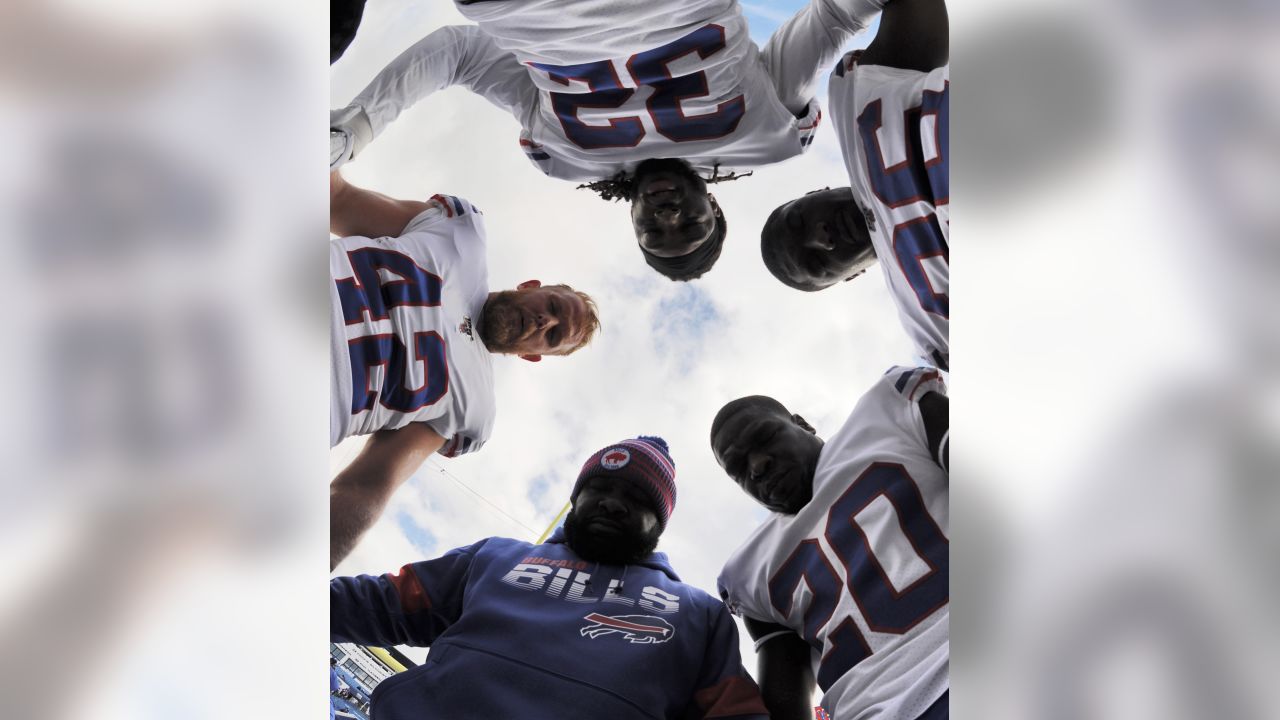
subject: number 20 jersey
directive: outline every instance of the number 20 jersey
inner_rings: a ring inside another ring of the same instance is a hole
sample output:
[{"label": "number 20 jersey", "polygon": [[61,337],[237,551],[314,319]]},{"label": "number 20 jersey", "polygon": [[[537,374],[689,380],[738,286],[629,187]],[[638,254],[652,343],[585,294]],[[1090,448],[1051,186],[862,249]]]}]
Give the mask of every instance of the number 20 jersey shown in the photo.
[{"label": "number 20 jersey", "polygon": [[873,246],[905,330],[924,358],[938,367],[948,371],[949,347],[949,65],[926,73],[882,66],[857,64],[858,52],[846,54],[829,77],[829,101],[854,196],[867,218]]},{"label": "number 20 jersey", "polygon": [[863,396],[842,428],[825,442],[816,468],[812,500],[793,516],[773,512],[730,558],[718,578],[719,590],[734,614],[791,628],[814,648],[815,676],[824,693],[823,705],[836,720],[914,720],[948,688],[948,475],[931,459],[918,401],[927,391],[945,392],[937,369],[894,367]]},{"label": "number 20 jersey", "polygon": [[439,452],[448,456],[477,451],[490,435],[496,412],[491,357],[476,331],[488,293],[485,234],[482,215],[465,200],[437,194],[424,212],[413,218],[398,237],[346,237],[330,241],[331,289],[331,447],[349,436],[402,427],[412,422],[425,422],[447,441]]},{"label": "number 20 jersey", "polygon": [[737,0],[688,0],[681,2],[618,0],[522,0],[518,2],[484,2],[457,6],[499,47],[513,54],[536,87],[537,101],[520,109],[522,151],[548,176],[571,180],[597,180],[631,168],[644,159],[680,157],[708,175],[717,163],[724,169],[756,167],[785,160],[806,150],[821,119],[820,103],[813,99],[799,119],[779,99]]}]

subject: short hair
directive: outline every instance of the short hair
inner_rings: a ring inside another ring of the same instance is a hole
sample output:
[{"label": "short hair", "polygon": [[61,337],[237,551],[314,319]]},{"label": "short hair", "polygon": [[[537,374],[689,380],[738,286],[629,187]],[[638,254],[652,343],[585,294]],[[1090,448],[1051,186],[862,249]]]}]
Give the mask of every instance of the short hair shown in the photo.
[{"label": "short hair", "polygon": [[590,343],[601,326],[598,314],[598,308],[593,298],[586,293],[575,289],[566,284],[558,284],[543,287],[566,290],[573,293],[583,301],[587,311],[586,325],[579,342],[559,355],[570,355]]},{"label": "short hair", "polygon": [[782,223],[780,212],[787,203],[776,207],[764,224],[761,231],[761,251],[762,259],[766,267],[773,276],[788,287],[807,292],[818,292],[826,287],[794,282],[784,271],[778,257],[782,251],[779,243],[770,243],[768,238],[773,227],[776,235],[785,235],[785,230],[775,229]]},{"label": "short hair", "polygon": [[757,395],[740,397],[727,403],[718,412],[713,420],[710,432],[710,436],[713,441],[717,432],[729,419],[745,409],[753,407],[775,411],[790,419],[792,413],[779,401],[769,396]]},{"label": "short hair", "polygon": [[685,282],[699,278],[712,268],[720,257],[727,232],[727,222],[722,211],[715,216],[716,223],[711,235],[693,251],[684,255],[669,258],[657,256],[641,247],[646,263],[651,267],[672,280]]}]

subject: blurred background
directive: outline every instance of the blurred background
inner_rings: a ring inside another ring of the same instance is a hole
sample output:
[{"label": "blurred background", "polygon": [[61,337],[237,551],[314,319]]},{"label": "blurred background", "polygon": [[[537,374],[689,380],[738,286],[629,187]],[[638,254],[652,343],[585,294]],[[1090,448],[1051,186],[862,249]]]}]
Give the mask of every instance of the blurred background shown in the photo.
[{"label": "blurred background", "polygon": [[1270,696],[1280,657],[1280,562],[1280,322],[1280,218],[1273,189],[1280,187],[1280,87],[1274,80],[1280,52],[1280,6],[1265,2],[972,2],[952,7],[954,228],[952,420],[956,435],[952,504],[952,704],[958,718],[1275,718]]},{"label": "blurred background", "polygon": [[7,156],[0,164],[0,280],[9,309],[0,359],[4,389],[0,587],[0,715],[10,718],[104,718],[321,717],[323,712],[327,505],[324,497],[326,412],[325,209],[324,114],[328,109],[324,11],[309,3],[192,2],[176,3],[10,0],[0,5],[0,132]]},{"label": "blurred background", "polygon": [[[951,7],[955,158],[953,323],[953,709],[960,718],[1270,718],[1268,691],[1280,662],[1280,321],[1280,204],[1273,199],[1280,184],[1280,8],[1266,0],[972,1]],[[323,66],[326,18],[310,3],[7,0],[0,8],[0,229],[0,279],[11,307],[0,360],[6,391],[0,534],[0,690],[6,718],[320,717],[326,649],[326,479],[342,457],[327,453],[324,117],[369,77]],[[848,369],[820,366],[838,389],[797,376],[780,389],[847,410],[881,365],[858,346],[878,329],[853,314],[887,306],[872,290],[848,290],[849,316],[793,311]],[[731,300],[736,272],[760,274],[751,254],[753,188],[843,184],[815,151],[718,192],[740,206],[735,242],[703,288]],[[485,534],[542,530],[573,478],[524,476],[535,495],[514,524],[481,507]],[[396,524],[351,559],[351,572],[393,570],[429,542]],[[675,565],[691,562],[696,539],[726,532],[719,516],[694,515],[682,503],[672,521]],[[408,194],[412,178],[375,175],[377,142],[348,175],[382,192]],[[672,364],[688,344],[785,354],[786,350],[676,332]],[[627,334],[607,319],[596,361],[628,356]],[[453,12],[447,3],[370,0],[378,12]],[[713,306],[683,317],[682,324],[760,322]],[[629,269],[639,261],[619,245],[601,244],[595,261]],[[610,427],[582,441],[588,452],[631,430]],[[545,454],[548,467],[581,462],[575,447]],[[513,126],[495,138],[520,169]],[[673,298],[661,313],[700,308],[695,294]],[[487,174],[463,168],[447,180],[483,186]],[[706,392],[729,399],[738,386],[703,378]],[[450,502],[410,494],[401,501],[447,511]],[[633,309],[639,323],[663,305],[656,295]],[[706,463],[705,439],[692,437],[689,464]],[[844,416],[822,406],[814,425],[836,427]],[[793,4],[754,3],[752,22]],[[534,434],[578,427],[568,412]],[[403,45],[368,49],[370,62],[389,60]],[[898,363],[900,348],[876,342],[877,352]],[[680,500],[713,502],[698,484]],[[596,408],[601,398],[583,392],[573,401]],[[693,574],[704,585],[718,559]],[[752,512],[745,497],[723,512]],[[472,198],[494,219],[499,206]]]}]

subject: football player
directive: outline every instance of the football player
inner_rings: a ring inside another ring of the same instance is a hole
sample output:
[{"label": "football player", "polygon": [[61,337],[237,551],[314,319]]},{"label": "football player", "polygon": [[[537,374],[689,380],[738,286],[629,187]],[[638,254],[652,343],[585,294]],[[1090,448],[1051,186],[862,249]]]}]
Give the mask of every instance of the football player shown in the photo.
[{"label": "football player", "polygon": [[790,287],[813,292],[858,276],[878,259],[903,324],[922,356],[941,369],[949,369],[949,261],[948,122],[949,108],[948,19],[944,0],[896,0],[884,8],[878,33],[865,51],[848,53],[830,76],[829,103],[852,186],[813,192],[776,208],[760,235],[763,260],[773,275]]},{"label": "football player", "polygon": [[717,584],[731,611],[743,617],[758,651],[758,677],[765,702],[775,720],[813,718],[811,698],[815,681],[824,693],[821,706],[833,718],[935,719],[948,716],[948,401],[937,369],[893,367],[862,397],[842,428],[824,442],[807,422],[770,397],[752,396],[732,401],[720,410],[712,424],[711,443],[717,461],[741,488],[772,512],[725,564]]},{"label": "football player", "polygon": [[398,574],[334,578],[330,587],[331,640],[388,647],[399,644],[431,648],[428,672],[407,672],[382,682],[373,692],[380,720],[452,720],[459,718],[546,720],[605,718],[612,720],[768,720],[757,687],[740,663],[737,628],[722,601],[680,580],[664,552],[654,552],[676,503],[675,465],[662,438],[643,436],[606,446],[586,460],[570,495],[573,508],[560,528],[541,545],[493,536],[432,559],[405,565]]},{"label": "football player", "polygon": [[728,225],[706,183],[736,177],[721,170],[757,167],[794,157],[808,146],[822,116],[814,93],[819,69],[830,66],[848,40],[883,6],[885,0],[814,0],[784,23],[760,50],[751,40],[737,0],[690,0],[683,2],[624,2],[617,0],[474,2],[457,0],[457,8],[477,26],[447,26],[428,35],[385,68],[352,103],[331,116],[331,168],[350,160],[408,106],[449,85],[462,85],[516,116],[523,128],[518,144],[532,162],[550,177],[580,181],[606,199],[630,201],[634,233],[647,263],[674,280],[690,280],[704,274],[719,256]]},{"label": "football player", "polygon": [[497,353],[537,362],[544,355],[568,355],[587,344],[600,324],[592,298],[565,285],[543,286],[536,280],[525,281],[514,290],[490,292],[486,268],[485,235],[481,213],[465,200],[439,194],[426,201],[399,200],[350,185],[335,171],[331,176],[331,232],[344,237],[331,241],[331,446],[352,435],[371,434],[362,451],[331,483],[331,567],[344,558],[364,531],[373,524],[393,492],[433,453],[451,456],[478,450],[489,436],[495,415],[491,355]]}]

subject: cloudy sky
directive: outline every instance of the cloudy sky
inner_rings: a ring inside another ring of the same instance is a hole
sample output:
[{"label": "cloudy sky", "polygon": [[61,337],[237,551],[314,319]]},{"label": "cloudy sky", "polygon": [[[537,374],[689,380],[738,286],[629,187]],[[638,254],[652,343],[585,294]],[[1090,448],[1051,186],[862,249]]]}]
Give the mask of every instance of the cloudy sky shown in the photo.
[{"label": "cloudy sky", "polygon": [[[351,182],[398,197],[421,199],[440,192],[465,197],[484,210],[489,234],[490,281],[497,290],[529,278],[568,283],[596,297],[604,328],[593,344],[572,357],[533,364],[502,356],[494,361],[499,419],[483,451],[462,458],[429,462],[396,496],[382,519],[338,570],[339,574],[382,573],[494,534],[533,541],[560,511],[584,459],[603,445],[638,434],[656,434],[668,439],[677,468],[678,504],[660,545],[684,580],[713,593],[721,564],[766,514],[722,473],[709,449],[709,423],[723,403],[746,394],[771,394],[805,417],[825,436],[838,429],[863,391],[891,365],[916,362],[878,272],[820,294],[793,292],[770,277],[759,257],[759,230],[772,208],[811,189],[848,184],[829,116],[808,154],[758,171],[752,178],[713,187],[730,223],[725,249],[716,269],[695,283],[673,283],[646,268],[635,246],[625,206],[604,202],[567,182],[547,178],[517,150],[518,122],[464,89],[454,88],[430,97],[403,115],[343,171]],[[343,106],[397,53],[438,26],[465,22],[450,4],[370,2],[358,39],[332,70],[332,103]],[[803,2],[791,1],[744,5],[757,46]],[[359,438],[334,448],[330,461],[335,472],[356,454]]]}]

